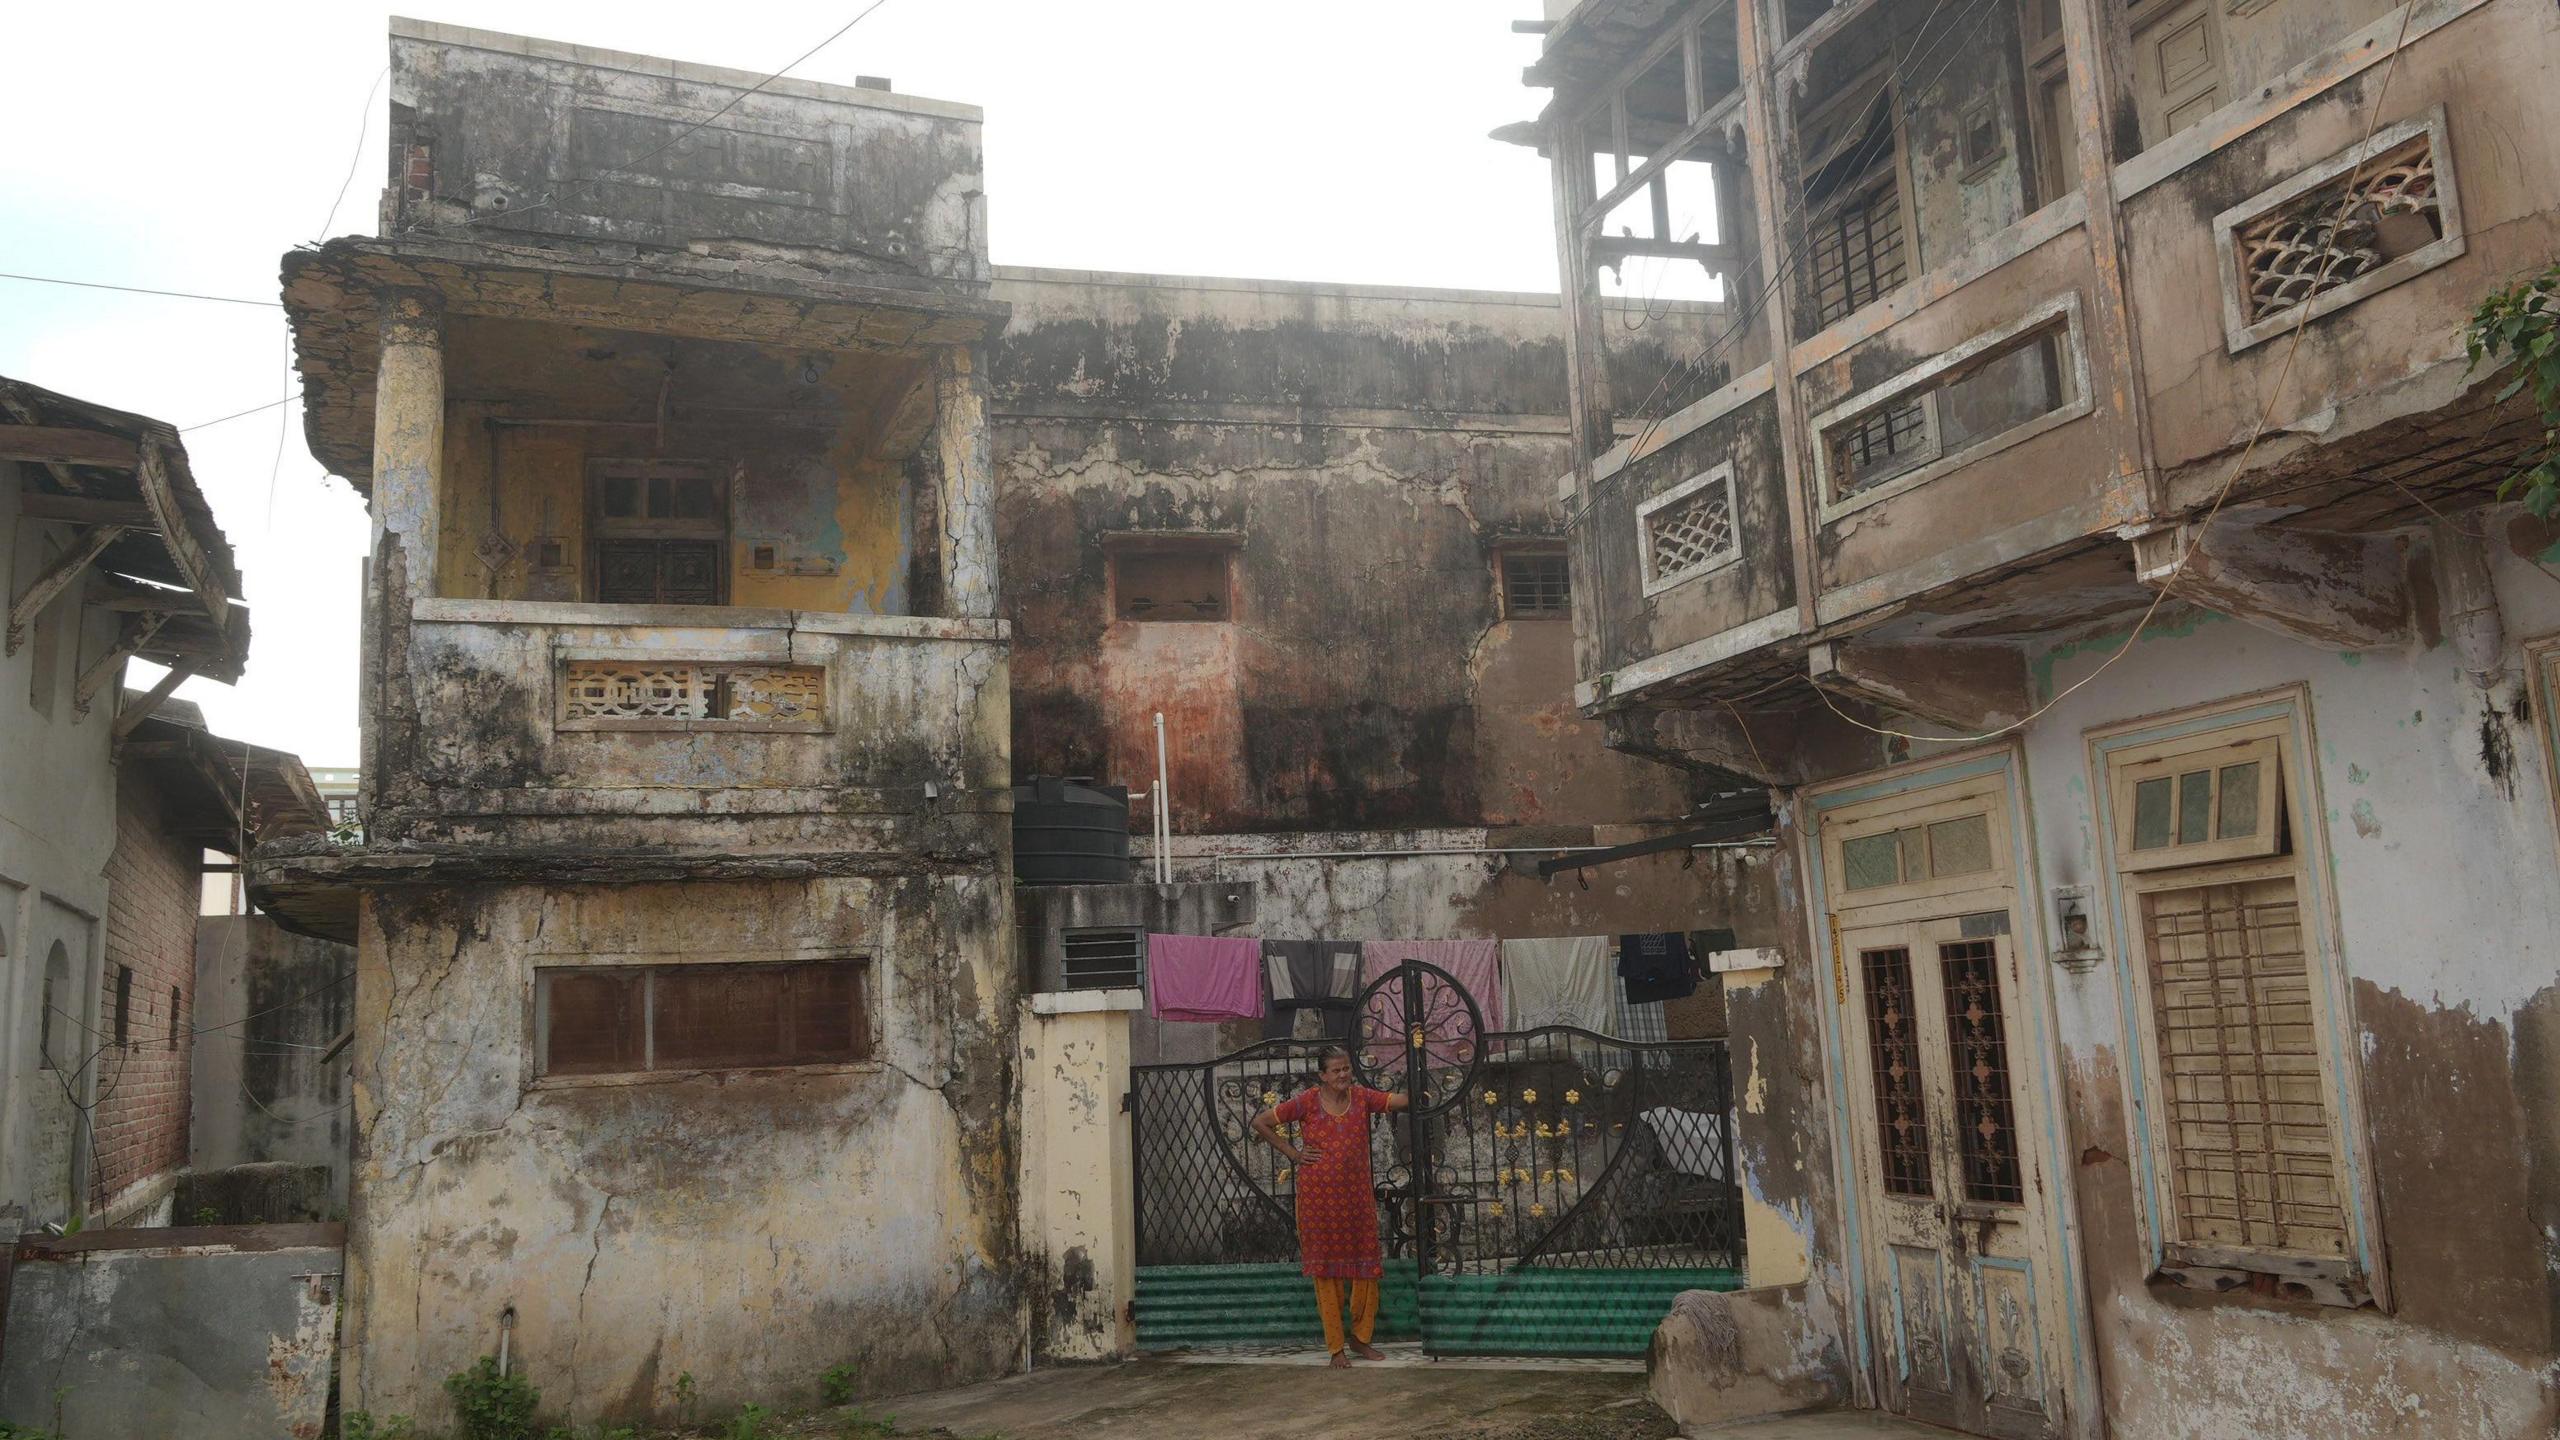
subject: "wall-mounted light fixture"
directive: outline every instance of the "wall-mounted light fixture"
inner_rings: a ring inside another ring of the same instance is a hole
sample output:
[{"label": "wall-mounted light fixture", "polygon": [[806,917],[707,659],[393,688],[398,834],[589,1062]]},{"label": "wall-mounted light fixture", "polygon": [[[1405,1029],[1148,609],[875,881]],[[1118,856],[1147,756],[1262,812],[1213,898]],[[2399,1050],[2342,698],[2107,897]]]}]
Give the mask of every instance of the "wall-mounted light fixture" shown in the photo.
[{"label": "wall-mounted light fixture", "polygon": [[2060,886],[2052,891],[2054,924],[2051,957],[2055,963],[2078,974],[2096,967],[2106,957],[2094,937],[2089,905],[2090,894],[2088,886]]}]

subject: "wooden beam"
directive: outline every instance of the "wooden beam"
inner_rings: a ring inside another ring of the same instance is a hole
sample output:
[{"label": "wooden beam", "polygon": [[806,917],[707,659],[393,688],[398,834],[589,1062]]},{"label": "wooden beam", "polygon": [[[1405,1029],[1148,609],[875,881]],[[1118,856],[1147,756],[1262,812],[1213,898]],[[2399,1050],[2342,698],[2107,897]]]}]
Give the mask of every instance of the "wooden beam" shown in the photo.
[{"label": "wooden beam", "polygon": [[158,519],[148,506],[137,502],[120,502],[81,496],[56,495],[25,491],[20,496],[19,513],[24,518],[89,525],[113,524],[132,530],[157,530]]},{"label": "wooden beam", "polygon": [[128,470],[139,467],[139,449],[134,441],[99,431],[57,426],[18,424],[0,426],[0,459],[52,464],[66,463],[95,465]]},{"label": "wooden beam", "polygon": [[2022,721],[2034,706],[2023,647],[1995,641],[1922,639],[1855,640],[1815,643],[1808,651],[1808,669],[1813,682],[1830,692],[1863,700],[1886,710],[1944,724],[1971,733],[2001,729]]},{"label": "wooden beam", "polygon": [[28,630],[54,598],[68,588],[100,553],[125,533],[122,526],[106,525],[87,531],[81,539],[49,565],[11,605],[5,637],[5,654],[14,655],[23,645]]},{"label": "wooden beam", "polygon": [[2316,648],[2356,652],[2405,644],[2412,633],[2406,555],[2401,541],[2391,536],[2332,533],[2256,524],[2226,514],[2204,528],[2190,521],[2135,537],[2132,542],[2137,579],[2177,597]]},{"label": "wooden beam", "polygon": [[167,672],[158,684],[122,708],[114,724],[113,737],[121,741],[154,713],[195,670],[195,661],[182,660]]},{"label": "wooden beam", "polygon": [[149,614],[128,622],[123,634],[112,648],[79,675],[73,696],[75,711],[84,715],[88,713],[98,690],[118,672],[123,662],[139,652],[170,618],[161,614]]}]

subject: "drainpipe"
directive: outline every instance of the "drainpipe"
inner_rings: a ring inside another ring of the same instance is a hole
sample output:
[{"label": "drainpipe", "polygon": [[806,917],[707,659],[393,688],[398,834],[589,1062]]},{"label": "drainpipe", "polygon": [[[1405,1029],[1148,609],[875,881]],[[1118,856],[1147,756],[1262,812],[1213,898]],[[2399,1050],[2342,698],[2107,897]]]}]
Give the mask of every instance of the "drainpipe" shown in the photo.
[{"label": "drainpipe", "polygon": [[1156,863],[1158,883],[1165,886],[1172,883],[1170,856],[1171,827],[1166,733],[1164,715],[1160,711],[1154,713],[1153,720],[1157,762],[1157,778],[1152,809],[1156,836]]}]

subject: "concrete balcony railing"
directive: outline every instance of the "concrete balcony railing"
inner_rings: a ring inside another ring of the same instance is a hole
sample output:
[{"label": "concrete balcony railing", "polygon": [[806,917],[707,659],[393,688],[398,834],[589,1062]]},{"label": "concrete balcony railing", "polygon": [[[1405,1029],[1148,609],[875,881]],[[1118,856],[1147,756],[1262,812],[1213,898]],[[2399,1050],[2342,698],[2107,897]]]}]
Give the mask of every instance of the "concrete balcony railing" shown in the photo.
[{"label": "concrete balcony railing", "polygon": [[385,642],[406,667],[391,678],[378,744],[372,841],[739,851],[892,850],[915,842],[908,830],[938,815],[995,808],[1009,785],[1006,626],[1002,621],[733,608],[427,599],[414,602],[405,643]]}]

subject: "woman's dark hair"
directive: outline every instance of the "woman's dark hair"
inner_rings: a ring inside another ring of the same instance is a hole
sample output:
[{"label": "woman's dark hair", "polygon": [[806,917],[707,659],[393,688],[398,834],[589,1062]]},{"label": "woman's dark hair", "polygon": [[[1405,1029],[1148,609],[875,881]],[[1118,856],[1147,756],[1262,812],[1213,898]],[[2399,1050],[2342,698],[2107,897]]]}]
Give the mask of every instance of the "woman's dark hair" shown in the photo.
[{"label": "woman's dark hair", "polygon": [[1313,1063],[1315,1071],[1320,1075],[1336,1057],[1343,1059],[1346,1063],[1356,1063],[1349,1049],[1339,1044],[1327,1044],[1319,1049],[1315,1054]]}]

